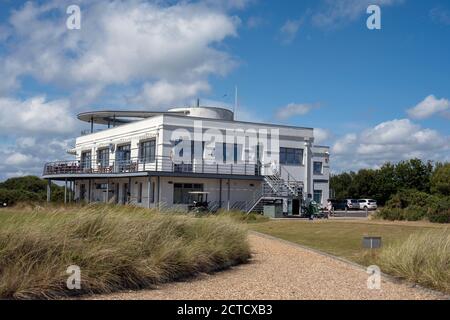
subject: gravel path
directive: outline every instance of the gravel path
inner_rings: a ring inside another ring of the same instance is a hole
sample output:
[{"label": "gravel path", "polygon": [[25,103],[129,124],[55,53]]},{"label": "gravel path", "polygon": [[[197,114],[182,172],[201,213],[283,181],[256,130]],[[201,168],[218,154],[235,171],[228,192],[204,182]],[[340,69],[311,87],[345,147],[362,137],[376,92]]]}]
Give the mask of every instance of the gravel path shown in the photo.
[{"label": "gravel path", "polygon": [[99,299],[221,299],[227,300],[232,299],[440,299],[445,297],[439,294],[403,283],[393,282],[387,279],[382,279],[381,290],[368,290],[366,284],[368,275],[358,267],[320,254],[300,247],[296,245],[251,233],[249,239],[253,254],[251,263],[237,266],[229,270],[210,275],[204,274],[192,280],[161,285],[154,289],[150,290],[123,292],[106,295],[98,295],[90,298]]}]

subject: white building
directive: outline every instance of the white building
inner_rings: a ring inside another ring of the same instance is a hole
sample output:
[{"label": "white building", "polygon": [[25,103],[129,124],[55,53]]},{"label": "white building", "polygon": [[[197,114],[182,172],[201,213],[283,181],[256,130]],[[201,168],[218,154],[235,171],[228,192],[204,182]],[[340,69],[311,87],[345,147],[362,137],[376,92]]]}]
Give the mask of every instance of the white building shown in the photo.
[{"label": "white building", "polygon": [[[329,147],[314,145],[314,130],[309,128],[236,121],[231,110],[209,107],[174,108],[166,112],[124,111],[97,111],[78,114],[79,119],[90,123],[91,130],[77,138],[75,147],[67,152],[76,156],[76,160],[47,163],[42,176],[49,181],[60,180],[70,184],[73,192],[66,192],[68,201],[128,203],[148,207],[173,207],[186,208],[191,202],[192,191],[208,192],[209,207],[214,210],[220,208],[240,209],[244,211],[261,211],[263,204],[272,201],[283,201],[285,213],[299,215],[299,207],[307,194],[312,194],[315,200],[324,206],[329,195]],[[94,131],[94,124],[107,127],[100,131]]]}]

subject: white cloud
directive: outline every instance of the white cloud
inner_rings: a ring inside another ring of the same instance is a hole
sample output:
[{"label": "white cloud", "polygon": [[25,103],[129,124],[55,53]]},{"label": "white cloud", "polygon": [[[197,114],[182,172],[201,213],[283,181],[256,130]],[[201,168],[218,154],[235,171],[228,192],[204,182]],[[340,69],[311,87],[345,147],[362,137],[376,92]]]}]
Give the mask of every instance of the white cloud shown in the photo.
[{"label": "white cloud", "polygon": [[313,109],[318,107],[320,105],[316,104],[301,104],[291,103],[283,107],[279,108],[278,109],[275,115],[277,119],[281,120],[285,120],[290,118],[294,116],[304,115],[308,113]]},{"label": "white cloud", "polygon": [[446,99],[442,98],[443,99],[437,99],[434,95],[430,95],[414,107],[407,110],[408,115],[412,118],[417,119],[424,119],[429,117],[437,113],[441,113],[449,109],[450,109],[450,101]]},{"label": "white cloud", "polygon": [[5,162],[6,165],[11,165],[13,166],[22,165],[26,164],[31,161],[32,157],[31,156],[16,152],[13,153],[6,157]]},{"label": "white cloud", "polygon": [[387,161],[394,162],[417,157],[426,160],[440,160],[448,156],[450,149],[450,137],[443,136],[436,131],[431,129],[423,128],[407,119],[394,120],[384,122],[374,127],[357,134],[355,133],[348,134],[337,140],[332,148],[332,154],[335,169],[342,170],[356,170],[362,167],[375,167],[380,165]]},{"label": "white cloud", "polygon": [[366,13],[366,10],[369,5],[378,5],[384,7],[403,3],[405,0],[324,0],[321,11],[312,15],[312,22],[315,26],[327,28],[331,28],[350,22],[354,21]]},{"label": "white cloud", "polygon": [[164,80],[153,83],[148,83],[144,84],[141,94],[134,101],[144,105],[155,107],[164,107],[173,106],[177,104],[183,104],[195,97],[200,93],[208,92],[211,89],[207,81],[200,81],[188,83],[180,82],[170,83]]},{"label": "white cloud", "polygon": [[292,43],[295,39],[302,23],[302,21],[300,20],[287,20],[284,24],[280,29],[281,39],[284,44],[288,44]]},{"label": "white cloud", "polygon": [[74,118],[70,111],[69,103],[65,100],[46,101],[45,96],[38,96],[23,101],[10,98],[4,98],[0,97],[0,128],[4,134],[13,134],[32,133],[37,134],[60,133],[72,133],[76,126]]},{"label": "white cloud", "polygon": [[318,128],[314,128],[314,143],[317,144],[321,144],[327,141],[331,138],[331,133],[328,129]]},{"label": "white cloud", "polygon": [[[228,37],[236,36],[240,22],[238,18],[230,15],[218,6],[186,2],[170,5],[164,2],[150,3],[142,0],[124,1],[112,0],[82,1],[82,21],[80,30],[66,30],[65,25],[66,14],[65,9],[71,1],[53,2],[40,5],[28,2],[19,10],[13,12],[9,20],[10,37],[14,38],[14,46],[8,47],[7,55],[0,59],[0,75],[4,80],[0,89],[6,90],[19,86],[19,78],[24,75],[29,75],[41,82],[77,88],[80,93],[94,85],[96,89],[89,92],[90,96],[99,94],[102,88],[111,85],[128,85],[145,82],[166,81],[171,83],[207,81],[209,75],[225,75],[237,64],[227,52],[217,49],[218,44]],[[242,7],[248,1],[234,1],[231,7]]]}]

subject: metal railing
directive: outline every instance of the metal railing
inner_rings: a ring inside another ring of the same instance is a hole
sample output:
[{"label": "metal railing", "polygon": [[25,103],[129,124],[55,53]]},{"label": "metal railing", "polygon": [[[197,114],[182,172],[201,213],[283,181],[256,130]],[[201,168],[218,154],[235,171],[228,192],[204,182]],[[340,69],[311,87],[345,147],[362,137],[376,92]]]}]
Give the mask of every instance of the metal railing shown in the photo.
[{"label": "metal railing", "polygon": [[152,171],[159,172],[188,173],[215,174],[234,175],[257,176],[261,176],[261,165],[256,163],[247,162],[227,163],[213,163],[200,159],[194,159],[188,163],[184,162],[179,163],[174,161],[169,157],[156,157],[151,159],[134,158],[123,160],[91,160],[81,161],[77,160],[65,161],[58,161],[46,163],[43,172],[44,176],[54,175],[79,174],[100,174],[123,173],[131,173]]}]

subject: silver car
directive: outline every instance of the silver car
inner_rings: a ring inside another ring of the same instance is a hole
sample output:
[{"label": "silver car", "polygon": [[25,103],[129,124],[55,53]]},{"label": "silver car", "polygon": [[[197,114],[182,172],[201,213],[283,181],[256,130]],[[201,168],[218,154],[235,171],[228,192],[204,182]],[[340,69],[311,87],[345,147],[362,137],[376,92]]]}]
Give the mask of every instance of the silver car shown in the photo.
[{"label": "silver car", "polygon": [[377,204],[376,200],[370,199],[359,199],[358,201],[359,205],[359,209],[364,210],[368,209],[369,210],[376,210],[377,208]]},{"label": "silver car", "polygon": [[347,204],[346,205],[348,210],[356,210],[360,209],[360,207],[358,201],[359,200],[353,199],[346,199]]}]

